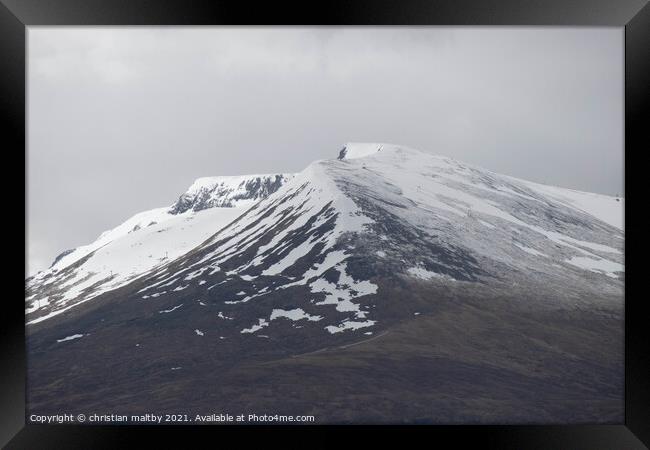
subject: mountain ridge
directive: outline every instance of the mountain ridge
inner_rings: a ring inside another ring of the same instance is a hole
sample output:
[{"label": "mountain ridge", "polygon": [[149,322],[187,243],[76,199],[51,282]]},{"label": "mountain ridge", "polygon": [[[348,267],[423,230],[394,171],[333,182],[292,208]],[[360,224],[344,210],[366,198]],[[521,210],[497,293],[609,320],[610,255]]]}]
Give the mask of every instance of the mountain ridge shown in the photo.
[{"label": "mountain ridge", "polygon": [[[97,273],[104,272],[105,276],[100,280],[98,276],[90,279],[98,292],[83,296],[82,300],[91,298],[102,291],[96,287],[102,286],[113,289],[149,270],[157,264],[171,257],[176,257],[208,237],[213,227],[223,225],[245,211],[251,204],[275,191],[284,183],[291,179],[292,174],[262,174],[235,177],[209,177],[197,179],[179,199],[170,206],[158,208],[137,213],[116,227],[103,232],[93,243],[61,252],[48,269],[27,278],[27,299],[32,300],[32,306],[26,305],[27,315],[49,305],[49,298],[45,293],[35,294],[29,291],[39,290],[47,292],[54,290],[49,286],[68,285],[74,282],[74,278],[84,278],[78,272],[83,269],[83,265],[74,273],[59,277],[63,281],[56,281],[58,274],[82,260],[92,258],[100,251],[108,251],[114,242],[119,242],[132,233],[167,233],[177,231],[175,238],[180,242],[155,240],[158,247],[150,245],[146,256],[148,260],[127,269],[131,272],[120,278],[119,260],[110,259],[101,264],[102,268]],[[193,221],[189,228],[201,221],[198,236],[180,232],[188,221]],[[135,239],[129,250],[130,254],[138,250],[135,245],[143,245]],[[66,308],[69,303],[75,303],[75,299],[67,295]],[[132,257],[122,250],[122,256],[126,261]],[[183,243],[188,237],[192,238],[188,244]],[[77,295],[84,295],[81,291]]]}]

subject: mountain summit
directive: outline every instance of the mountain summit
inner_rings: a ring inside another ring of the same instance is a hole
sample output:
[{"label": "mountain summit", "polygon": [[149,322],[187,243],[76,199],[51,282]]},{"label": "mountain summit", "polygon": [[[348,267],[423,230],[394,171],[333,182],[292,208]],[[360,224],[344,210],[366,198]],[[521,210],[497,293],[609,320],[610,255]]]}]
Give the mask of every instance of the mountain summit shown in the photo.
[{"label": "mountain summit", "polygon": [[382,149],[385,144],[373,143],[347,143],[340,152],[338,158],[339,160],[346,159],[350,159],[359,158],[372,155],[378,152]]},{"label": "mountain summit", "polygon": [[197,211],[217,207],[249,207],[276,191],[294,175],[288,174],[274,174],[270,175],[249,175],[239,176],[198,178],[170,209],[171,214],[181,214],[190,210]]}]

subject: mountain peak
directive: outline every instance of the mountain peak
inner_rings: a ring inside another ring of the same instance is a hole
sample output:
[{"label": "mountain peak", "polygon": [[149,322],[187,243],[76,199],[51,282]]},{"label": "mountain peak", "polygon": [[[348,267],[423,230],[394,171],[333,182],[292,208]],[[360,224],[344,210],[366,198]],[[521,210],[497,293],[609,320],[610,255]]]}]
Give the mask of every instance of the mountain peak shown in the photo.
[{"label": "mountain peak", "polygon": [[365,157],[373,155],[381,151],[385,147],[394,147],[386,144],[378,143],[359,143],[349,142],[344,145],[339,154],[338,158],[339,160],[346,159],[353,159]]},{"label": "mountain peak", "polygon": [[371,157],[381,154],[398,155],[402,158],[408,155],[416,156],[424,154],[430,156],[438,158],[446,158],[441,155],[436,155],[400,145],[385,143],[353,142],[348,142],[341,149],[337,158],[339,160],[347,160]]},{"label": "mountain peak", "polygon": [[278,190],[285,182],[293,178],[294,174],[256,174],[252,175],[205,177],[196,179],[184,194],[180,196],[176,203],[170,209],[170,214],[180,214],[190,210],[197,211],[215,207],[225,207],[248,206]]}]

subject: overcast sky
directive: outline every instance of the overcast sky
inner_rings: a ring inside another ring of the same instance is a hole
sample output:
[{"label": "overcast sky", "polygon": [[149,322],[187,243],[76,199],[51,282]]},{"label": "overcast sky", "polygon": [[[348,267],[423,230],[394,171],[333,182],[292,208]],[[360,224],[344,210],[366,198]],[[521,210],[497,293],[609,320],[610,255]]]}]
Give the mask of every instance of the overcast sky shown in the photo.
[{"label": "overcast sky", "polygon": [[623,28],[464,28],[444,27],[354,28],[332,27],[297,28],[169,27],[164,28],[28,27],[28,264],[30,274],[48,267],[59,252],[94,241],[99,234],[140,211],[170,204],[199,176],[300,171],[315,159],[334,158],[346,141],[392,142],[451,157],[505,174],[554,185],[614,195],[623,191]]}]

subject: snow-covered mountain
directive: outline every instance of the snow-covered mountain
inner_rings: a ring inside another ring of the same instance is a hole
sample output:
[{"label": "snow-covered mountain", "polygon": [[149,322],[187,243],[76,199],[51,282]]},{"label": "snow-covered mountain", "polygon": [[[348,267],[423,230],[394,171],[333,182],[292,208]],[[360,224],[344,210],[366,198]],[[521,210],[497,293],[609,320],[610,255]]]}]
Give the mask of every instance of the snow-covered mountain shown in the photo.
[{"label": "snow-covered mountain", "polygon": [[[315,162],[274,194],[246,212],[179,261],[161,267],[146,277],[147,285],[141,289],[143,299],[159,298],[192,287],[192,296],[216,300],[229,315],[245,308],[245,304],[254,302],[260,313],[253,323],[241,323],[240,333],[255,333],[283,314],[309,319],[307,326],[335,333],[350,330],[371,331],[379,321],[372,309],[376,306],[374,296],[388,277],[403,277],[434,284],[465,283],[469,286],[486,283],[508,289],[512,282],[543,286],[553,283],[569,286],[574,290],[620,293],[623,273],[623,232],[613,225],[622,214],[622,203],[615,198],[541,186],[502,176],[449,159],[395,146],[362,144],[346,146],[340,159]],[[301,298],[300,307],[284,310],[271,297]]]},{"label": "snow-covered mountain", "polygon": [[214,177],[197,179],[190,187],[173,205],[138,213],[118,226],[101,234],[98,239],[90,244],[66,251],[57,257],[50,268],[35,275],[27,280],[26,312],[29,321],[37,322],[60,313],[78,304],[91,299],[102,293],[115,289],[159,266],[184,254],[208,238],[217,230],[236,218],[258,200],[266,197],[292,178],[293,174],[273,174],[269,175],[247,175],[235,177]]},{"label": "snow-covered mountain", "polygon": [[[285,177],[266,195],[236,216],[201,220],[201,233],[182,231],[201,214],[217,214],[222,183],[201,181],[165,213],[176,217],[150,227],[175,225],[175,244],[189,234],[202,235],[181,251],[144,269],[117,289],[105,283],[97,296],[95,285],[60,278],[55,291],[42,276],[28,303],[32,346],[43,355],[34,366],[41,384],[52,383],[58,372],[50,367],[57,358],[70,358],[71,352],[88,352],[110,341],[102,357],[147,373],[148,381],[164,391],[171,370],[184,372],[188,390],[160,402],[168,407],[217,405],[241,408],[245,398],[231,393],[226,396],[199,388],[212,385],[206,374],[220,373],[220,384],[255,379],[240,389],[251,390],[263,374],[277,381],[287,395],[297,388],[307,397],[315,395],[305,383],[306,377],[340,400],[336,375],[359,388],[350,396],[397,376],[402,382],[393,394],[380,394],[398,407],[423,382],[420,373],[427,372],[432,380],[445,370],[451,371],[440,383],[466,379],[478,365],[499,374],[499,388],[521,402],[518,387],[544,384],[537,401],[549,406],[570,395],[600,403],[599,390],[605,392],[609,420],[620,413],[617,404],[622,371],[620,350],[624,276],[623,199],[540,185],[495,173],[444,157],[389,144],[347,144],[335,159],[316,161],[294,177]],[[119,239],[125,246],[158,246],[152,233],[142,233],[142,228]],[[126,372],[109,382],[112,396],[135,391]],[[254,398],[267,398],[266,406],[299,405],[282,396],[255,391]],[[544,411],[524,405],[516,409],[527,420],[545,421]],[[101,365],[97,361],[73,377],[81,384],[96,376]],[[471,420],[493,417],[493,405],[487,402]],[[31,397],[36,404],[54,406],[52,393]],[[78,284],[96,299],[91,302],[80,301]],[[55,393],[60,397],[79,393],[72,384]],[[36,297],[56,305],[54,310],[33,305]],[[335,421],[337,408],[322,407],[323,414]],[[439,397],[441,414],[454,410]],[[229,190],[227,203],[240,199],[236,190]],[[90,407],[97,398],[67,407]],[[598,406],[583,417],[599,419]],[[359,378],[353,375],[361,366],[370,368]],[[75,264],[66,266],[67,273],[79,273]],[[428,366],[423,357],[444,361]],[[417,414],[433,414],[424,404]],[[80,258],[79,269],[93,260]],[[351,408],[362,411],[365,399]],[[152,219],[145,217],[134,221],[143,225]],[[458,386],[460,399],[469,391]],[[301,376],[288,382],[292,371]],[[562,414],[576,411],[567,405]],[[53,268],[72,256],[66,254]]]}]

